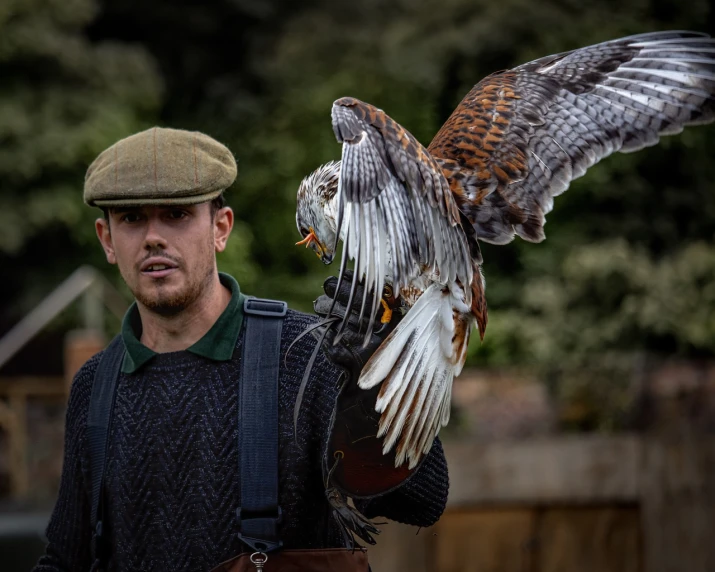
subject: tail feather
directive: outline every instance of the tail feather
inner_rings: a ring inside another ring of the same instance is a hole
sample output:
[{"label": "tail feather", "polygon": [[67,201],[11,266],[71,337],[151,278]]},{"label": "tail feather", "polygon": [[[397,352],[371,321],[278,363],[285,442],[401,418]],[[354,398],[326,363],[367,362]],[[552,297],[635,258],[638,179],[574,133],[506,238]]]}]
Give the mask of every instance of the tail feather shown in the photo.
[{"label": "tail feather", "polygon": [[[431,331],[427,330],[424,335],[417,339],[414,346],[414,351],[401,354],[406,356],[406,366],[398,372],[399,377],[409,380],[418,379],[415,383],[400,384],[399,395],[389,402],[379,398],[376,404],[376,410],[381,413],[385,413],[384,417],[385,423],[380,423],[378,436],[385,436],[383,448],[387,451],[392,449],[400,435],[400,431],[408,420],[408,416],[413,418],[419,414],[426,392],[424,387],[424,377],[418,377],[419,368],[424,367],[424,353],[432,343],[431,338]],[[407,433],[404,438],[408,440],[415,423],[408,423]]]},{"label": "tail feather", "polygon": [[[395,388],[389,399],[379,395],[376,404],[376,411],[384,414],[381,418],[378,434],[379,438],[386,435],[384,448],[390,451],[399,433],[393,429],[402,427],[408,408],[407,403],[412,401],[417,384],[391,384]],[[405,353],[400,356],[399,362],[400,366],[390,377],[410,379],[419,364],[419,356],[415,353]]]},{"label": "tail feather", "polygon": [[471,285],[472,294],[471,311],[476,319],[480,337],[483,342],[488,320],[487,303],[485,291],[485,283],[483,275],[481,271],[481,266],[473,261],[473,277]]},{"label": "tail feather", "polygon": [[438,403],[434,403],[433,412],[427,421],[428,421],[414,446],[414,450],[421,456],[427,453],[430,448],[435,435],[436,435],[440,428],[441,411],[443,406],[443,402]]},{"label": "tail feather", "polygon": [[[447,393],[443,401],[443,406],[441,420],[441,425],[446,426],[450,420],[451,408],[451,400],[452,394],[453,378],[446,386]],[[461,373],[461,366],[463,365],[463,361],[459,368],[460,371],[454,373],[454,378]]]},{"label": "tail feather", "polygon": [[430,450],[432,443],[440,428],[449,421],[452,381],[459,373],[466,357],[466,346],[474,319],[461,291],[452,292],[443,286],[435,283],[429,286],[398,326],[375,353],[364,368],[358,383],[361,388],[367,389],[383,383],[376,402],[376,411],[381,414],[378,436],[384,438],[383,449],[385,453],[396,447],[396,467],[408,462],[410,468],[415,467],[423,455]]},{"label": "tail feather", "polygon": [[[429,421],[429,409],[426,405],[427,398],[430,394],[428,385],[426,381],[432,379],[437,369],[437,360],[435,354],[441,350],[436,344],[432,343],[430,348],[427,348],[425,358],[426,363],[428,364],[423,376],[417,380],[417,382],[412,384],[415,388],[416,396],[413,404],[410,408],[409,413],[413,417],[413,422],[409,423],[402,440],[399,442],[397,450],[397,458],[403,463],[408,453],[407,444],[413,442],[420,442],[426,425]],[[389,450],[387,441],[384,447]]]}]

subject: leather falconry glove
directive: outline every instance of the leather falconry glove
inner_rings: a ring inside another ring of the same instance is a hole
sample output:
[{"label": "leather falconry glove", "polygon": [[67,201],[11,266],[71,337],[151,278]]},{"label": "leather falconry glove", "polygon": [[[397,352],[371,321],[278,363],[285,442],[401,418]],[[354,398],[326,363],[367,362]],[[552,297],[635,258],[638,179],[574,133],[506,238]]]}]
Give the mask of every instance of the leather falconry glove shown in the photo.
[{"label": "leather falconry glove", "polygon": [[391,320],[385,324],[379,323],[384,311],[381,306],[376,318],[374,330],[367,344],[363,348],[364,336],[370,316],[359,316],[364,290],[362,284],[357,284],[350,309],[347,308],[353,276],[348,270],[337,293],[338,278],[328,277],[323,286],[325,293],[314,302],[314,311],[323,318],[342,317],[349,312],[348,324],[338,342],[334,344],[340,320],[334,322],[326,334],[322,349],[328,359],[346,371],[331,420],[328,443],[324,457],[324,469],[328,499],[342,518],[342,524],[354,531],[365,541],[374,543],[372,537],[361,534],[360,523],[344,522],[352,518],[365,518],[352,509],[347,515],[339,501],[340,493],[359,499],[372,497],[389,492],[399,486],[415,469],[409,470],[406,465],[395,468],[395,449],[383,456],[382,439],[377,437],[380,416],[374,409],[380,386],[367,390],[360,389],[357,384],[362,368],[399,322],[403,314],[389,291],[383,292],[383,298],[393,310]]},{"label": "leather falconry glove", "polygon": [[[329,324],[321,347],[328,359],[344,370],[340,390],[330,419],[328,443],[322,460],[327,500],[331,506],[333,515],[340,526],[346,545],[354,547],[355,543],[350,531],[369,544],[376,544],[372,535],[381,532],[367,518],[347,503],[347,496],[368,497],[392,489],[404,479],[393,477],[394,456],[383,457],[377,433],[379,417],[373,409],[379,387],[369,391],[362,390],[356,385],[362,368],[402,317],[400,312],[394,312],[390,324],[377,325],[364,348],[364,332],[368,325],[369,317],[360,318],[359,313],[364,291],[362,283],[357,285],[352,304],[348,310],[353,274],[349,270],[344,276],[337,293],[338,279],[330,276],[323,284],[324,293],[314,303],[314,311]],[[335,343],[340,324],[347,313],[348,321],[340,339]]]}]

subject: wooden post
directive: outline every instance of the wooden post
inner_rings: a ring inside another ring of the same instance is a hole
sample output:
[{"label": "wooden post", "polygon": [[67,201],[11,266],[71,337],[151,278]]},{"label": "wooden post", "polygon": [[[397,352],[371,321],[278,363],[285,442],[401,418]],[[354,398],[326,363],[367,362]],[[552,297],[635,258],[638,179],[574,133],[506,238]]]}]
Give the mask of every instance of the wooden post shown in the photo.
[{"label": "wooden post", "polygon": [[102,333],[96,330],[75,330],[67,333],[65,337],[64,357],[66,386],[68,394],[74,376],[81,367],[87,360],[100,351],[106,346],[106,340]]},{"label": "wooden post", "polygon": [[693,436],[674,439],[652,438],[646,443],[643,462],[643,485],[641,505],[642,528],[644,533],[645,572],[712,572],[715,568],[715,544],[712,539],[715,526],[715,441],[711,438],[698,438]]},{"label": "wooden post", "polygon": [[7,403],[0,401],[0,425],[5,431],[8,437],[8,452],[11,495],[15,498],[20,498],[28,494],[29,484],[26,455],[27,449],[26,395],[19,393],[11,394]]},{"label": "wooden post", "polygon": [[29,441],[28,435],[27,406],[29,397],[56,400],[65,398],[65,390],[62,377],[15,377],[11,378],[0,378],[0,430],[7,435],[5,456],[7,459],[10,493],[15,499],[22,498],[30,493],[30,466],[28,453]]},{"label": "wooden post", "polygon": [[9,397],[10,407],[14,415],[14,432],[10,435],[9,452],[11,475],[11,489],[13,496],[17,498],[26,496],[29,490],[29,483],[27,461],[27,395],[18,393]]}]

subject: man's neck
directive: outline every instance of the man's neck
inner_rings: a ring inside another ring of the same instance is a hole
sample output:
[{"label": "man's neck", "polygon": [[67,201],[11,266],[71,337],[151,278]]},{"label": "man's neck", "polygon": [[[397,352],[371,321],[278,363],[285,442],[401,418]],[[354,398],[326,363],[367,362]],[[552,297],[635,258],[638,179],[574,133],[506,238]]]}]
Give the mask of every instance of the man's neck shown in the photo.
[{"label": "man's neck", "polygon": [[172,316],[163,316],[153,312],[138,302],[137,304],[142,324],[141,344],[158,353],[164,353],[184,350],[190,347],[202,338],[216,322],[227,306],[231,298],[231,292],[219,282],[217,273],[207,289],[193,304],[177,314]]}]

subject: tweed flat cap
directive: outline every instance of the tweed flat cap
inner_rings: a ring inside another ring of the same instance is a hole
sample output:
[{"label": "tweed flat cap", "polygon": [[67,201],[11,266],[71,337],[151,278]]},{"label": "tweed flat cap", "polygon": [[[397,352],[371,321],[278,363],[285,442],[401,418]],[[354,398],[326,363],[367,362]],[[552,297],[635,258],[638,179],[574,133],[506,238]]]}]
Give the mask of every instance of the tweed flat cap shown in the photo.
[{"label": "tweed flat cap", "polygon": [[237,174],[236,162],[230,150],[219,142],[200,132],[156,127],[122,139],[101,153],[89,167],[85,177],[84,200],[88,205],[101,207],[176,204],[196,204],[212,200],[233,183]]}]

